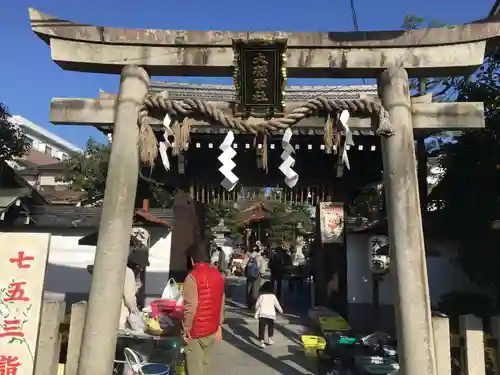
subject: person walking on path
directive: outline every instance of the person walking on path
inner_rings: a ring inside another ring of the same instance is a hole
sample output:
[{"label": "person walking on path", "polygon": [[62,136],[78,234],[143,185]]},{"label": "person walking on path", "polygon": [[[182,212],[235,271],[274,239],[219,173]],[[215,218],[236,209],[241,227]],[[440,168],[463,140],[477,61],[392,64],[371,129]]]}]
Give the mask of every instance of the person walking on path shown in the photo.
[{"label": "person walking on path", "polygon": [[211,264],[217,268],[222,274],[225,274],[227,270],[227,264],[226,255],[223,249],[222,248],[218,246],[214,251],[212,254],[211,259]]},{"label": "person walking on path", "polygon": [[[277,298],[273,293],[273,285],[268,281],[263,284],[261,289],[261,293],[256,303],[256,307],[255,318],[259,320],[258,332],[260,344],[258,345],[262,348],[265,348],[265,345],[272,345],[273,343],[274,324],[276,319],[276,310],[283,314],[283,310]],[[265,334],[266,328],[267,326],[268,338],[265,342]]]},{"label": "person walking on path", "polygon": [[278,246],[273,253],[270,258],[271,284],[273,292],[276,284],[276,297],[281,300],[282,290],[282,284],[285,272],[286,258],[286,253],[284,249],[280,246]]},{"label": "person walking on path", "polygon": [[191,256],[193,268],[186,278],[183,287],[184,310],[183,327],[185,346],[186,368],[188,375],[204,375],[210,360],[210,356],[217,339],[217,334],[223,321],[224,311],[224,278],[217,269],[206,262],[203,252],[199,251]]},{"label": "person walking on path", "polygon": [[266,270],[266,263],[260,253],[260,247],[254,246],[253,250],[250,254],[246,256],[242,263],[242,266],[245,271],[246,279],[246,300],[248,309],[253,309],[259,294],[259,290],[261,286],[261,281],[264,274]]}]

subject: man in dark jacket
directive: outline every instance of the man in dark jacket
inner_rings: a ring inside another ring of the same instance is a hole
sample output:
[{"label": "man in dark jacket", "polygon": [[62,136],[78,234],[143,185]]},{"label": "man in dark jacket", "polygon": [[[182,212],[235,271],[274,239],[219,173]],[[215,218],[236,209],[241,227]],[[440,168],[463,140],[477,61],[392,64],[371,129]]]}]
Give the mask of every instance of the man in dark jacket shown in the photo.
[{"label": "man in dark jacket", "polygon": [[286,251],[280,246],[278,246],[273,253],[270,261],[271,281],[272,287],[274,291],[274,286],[276,283],[276,296],[279,300],[281,298],[282,290],[282,283],[284,276],[285,272],[286,258]]}]

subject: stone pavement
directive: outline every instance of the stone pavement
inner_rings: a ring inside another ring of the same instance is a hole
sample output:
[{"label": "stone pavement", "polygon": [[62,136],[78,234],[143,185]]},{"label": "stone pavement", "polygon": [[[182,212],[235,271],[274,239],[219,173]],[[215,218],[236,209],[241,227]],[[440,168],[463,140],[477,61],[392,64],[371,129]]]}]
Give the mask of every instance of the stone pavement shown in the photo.
[{"label": "stone pavement", "polygon": [[305,358],[302,348],[300,336],[311,331],[307,326],[307,315],[294,313],[284,305],[285,315],[279,316],[275,324],[274,345],[262,349],[257,346],[257,335],[258,323],[251,312],[247,311],[243,303],[244,291],[244,279],[230,278],[227,282],[227,302],[225,322],[223,326],[223,342],[219,343],[214,350],[209,374],[232,375],[275,375],[279,374],[292,375],[315,374],[315,363]]}]

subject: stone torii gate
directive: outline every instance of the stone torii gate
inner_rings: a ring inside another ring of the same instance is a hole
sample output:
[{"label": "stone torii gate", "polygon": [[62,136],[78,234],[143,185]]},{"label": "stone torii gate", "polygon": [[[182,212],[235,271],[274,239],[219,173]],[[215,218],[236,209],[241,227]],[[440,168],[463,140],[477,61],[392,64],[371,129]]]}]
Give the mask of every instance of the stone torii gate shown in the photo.
[{"label": "stone torii gate", "polygon": [[[414,129],[484,128],[482,103],[411,103],[407,77],[429,77],[468,74],[482,63],[487,40],[500,35],[500,24],[494,20],[484,20],[471,24],[422,30],[342,33],[233,32],[219,31],[143,30],[120,29],[83,25],[60,20],[30,8],[32,30],[50,46],[53,60],[65,70],[121,74],[120,89],[117,99],[55,99],[52,104],[51,118],[55,123],[79,122],[89,124],[113,124],[113,142],[93,277],[83,339],[79,375],[110,375],[115,348],[117,326],[140,157],[143,162],[149,162],[156,156],[136,146],[141,139],[151,138],[151,128],[167,113],[174,117],[201,116],[236,129],[242,133],[280,132],[304,118],[319,113],[335,114],[344,109],[361,118],[352,124],[353,128],[365,129],[372,128],[381,136],[388,219],[396,289],[395,301],[398,336],[398,349],[403,375],[436,375],[425,254],[417,182],[414,143]],[[148,97],[149,75],[233,76],[233,40],[282,40],[286,38],[286,74],[290,77],[315,78],[378,78],[380,102],[366,99],[355,101],[332,101],[317,98],[286,112],[284,117],[254,121],[232,117],[213,104],[192,100],[172,101],[160,95]]]}]

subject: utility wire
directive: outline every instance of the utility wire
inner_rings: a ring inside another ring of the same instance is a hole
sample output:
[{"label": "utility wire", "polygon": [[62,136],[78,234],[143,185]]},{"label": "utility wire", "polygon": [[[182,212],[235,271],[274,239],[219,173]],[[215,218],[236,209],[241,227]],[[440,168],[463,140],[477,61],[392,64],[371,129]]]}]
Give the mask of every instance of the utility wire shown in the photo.
[{"label": "utility wire", "polygon": [[[359,31],[359,27],[358,22],[356,9],[354,0],[349,0],[350,2],[351,12],[354,29],[356,32]],[[365,84],[366,86],[366,81],[363,77],[362,81],[364,85]]]},{"label": "utility wire", "polygon": [[358,23],[356,10],[354,0],[350,0],[350,5],[351,9],[352,19],[355,31],[359,31],[359,28]]},{"label": "utility wire", "polygon": [[[352,20],[354,27],[354,31],[359,31],[359,27],[358,22],[356,9],[354,0],[349,0],[350,2],[350,6],[351,10]],[[330,92],[334,90],[333,88],[327,88],[320,93],[325,94]],[[314,98],[317,94],[311,94],[311,96],[306,99],[310,99]],[[364,85],[367,85],[366,79],[363,78],[362,81]]]}]

